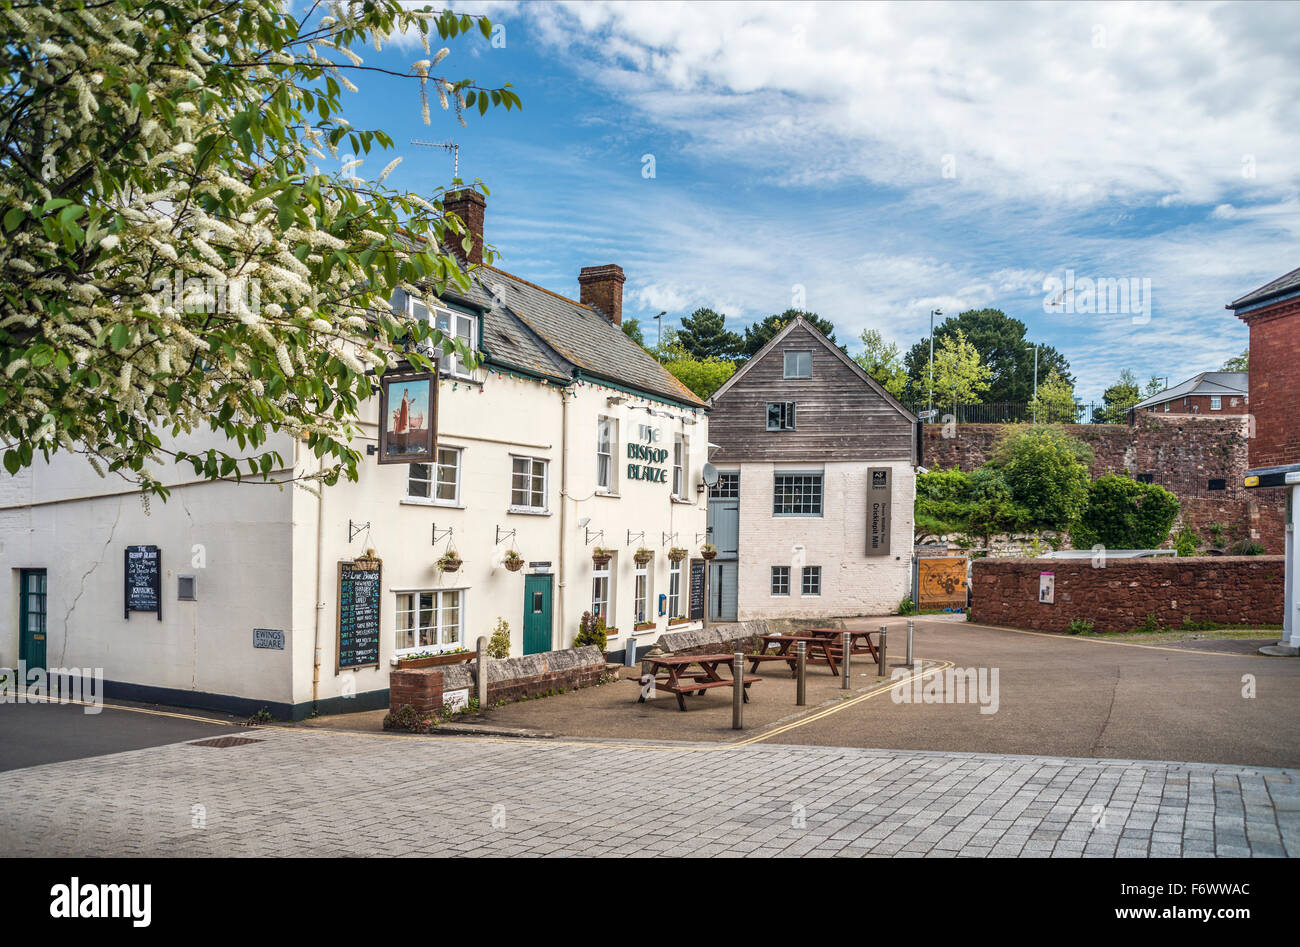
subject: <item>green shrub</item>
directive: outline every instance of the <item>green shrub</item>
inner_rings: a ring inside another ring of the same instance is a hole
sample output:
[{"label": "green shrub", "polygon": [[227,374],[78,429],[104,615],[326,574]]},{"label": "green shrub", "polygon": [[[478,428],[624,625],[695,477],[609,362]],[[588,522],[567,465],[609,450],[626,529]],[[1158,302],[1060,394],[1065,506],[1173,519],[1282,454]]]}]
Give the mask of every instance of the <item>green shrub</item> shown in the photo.
[{"label": "green shrub", "polygon": [[1071,619],[1069,626],[1069,634],[1088,634],[1092,632],[1094,625],[1094,621],[1080,618]]},{"label": "green shrub", "polygon": [[1242,539],[1232,543],[1227,550],[1231,555],[1246,556],[1263,555],[1265,551],[1264,547],[1259,543],[1250,539]]},{"label": "green shrub", "polygon": [[1133,629],[1134,632],[1147,633],[1153,633],[1161,631],[1162,629],[1154,613],[1149,613],[1144,620],[1142,624]]},{"label": "green shrub", "polygon": [[917,609],[915,604],[910,596],[906,596],[901,601],[898,607],[898,614],[906,616],[917,614]]},{"label": "green shrub", "polygon": [[1071,530],[1075,548],[1088,548],[1099,544],[1110,549],[1157,549],[1167,538],[1180,509],[1178,498],[1158,484],[1139,483],[1124,475],[1107,475],[1099,478],[1088,488],[1085,508]]},{"label": "green shrub", "polygon": [[504,659],[509,657],[510,645],[510,637],[509,624],[500,616],[486,649],[487,655],[495,659]]},{"label": "green shrub", "polygon": [[1179,557],[1186,557],[1195,556],[1202,542],[1202,538],[1185,524],[1175,537],[1174,544]]},{"label": "green shrub", "polygon": [[1089,481],[1088,466],[1092,460],[1092,453],[1086,444],[1066,433],[1059,425],[1017,425],[997,443],[994,450],[992,464],[1004,480],[1016,505],[1028,511],[1031,526],[1058,530],[1067,528],[1080,516],[1086,505]]},{"label": "green shrub", "polygon": [[574,643],[575,647],[582,647],[590,645],[595,645],[603,651],[607,645],[606,625],[603,617],[598,618],[588,611],[581,616],[579,630]]}]

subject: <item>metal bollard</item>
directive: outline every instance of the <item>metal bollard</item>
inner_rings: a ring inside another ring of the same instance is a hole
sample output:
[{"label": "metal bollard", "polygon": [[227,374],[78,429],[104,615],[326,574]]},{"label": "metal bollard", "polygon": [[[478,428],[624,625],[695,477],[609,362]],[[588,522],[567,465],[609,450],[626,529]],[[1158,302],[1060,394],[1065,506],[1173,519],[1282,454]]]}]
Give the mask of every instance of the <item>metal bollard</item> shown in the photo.
[{"label": "metal bollard", "polygon": [[476,643],[475,688],[476,699],[480,713],[486,711],[488,703],[488,690],[487,653],[488,638],[484,636],[479,636]]},{"label": "metal bollard", "polygon": [[806,705],[806,643],[802,641],[796,643],[796,678],[797,682],[796,689],[796,705],[801,706]]},{"label": "metal bollard", "polygon": [[907,625],[906,664],[909,668],[914,667],[914,620],[909,618]]},{"label": "metal bollard", "polygon": [[842,634],[842,667],[841,665],[842,678],[841,689],[849,689],[851,681],[851,636],[847,631]]},{"label": "metal bollard", "polygon": [[733,652],[733,720],[732,729],[738,730],[743,729],[744,666],[744,652]]},{"label": "metal bollard", "polygon": [[886,656],[887,640],[887,626],[883,625],[879,629],[878,664],[878,676],[883,677],[887,676],[887,660]]},{"label": "metal bollard", "polygon": [[629,635],[625,648],[624,665],[631,668],[636,662],[636,642],[634,637]]}]

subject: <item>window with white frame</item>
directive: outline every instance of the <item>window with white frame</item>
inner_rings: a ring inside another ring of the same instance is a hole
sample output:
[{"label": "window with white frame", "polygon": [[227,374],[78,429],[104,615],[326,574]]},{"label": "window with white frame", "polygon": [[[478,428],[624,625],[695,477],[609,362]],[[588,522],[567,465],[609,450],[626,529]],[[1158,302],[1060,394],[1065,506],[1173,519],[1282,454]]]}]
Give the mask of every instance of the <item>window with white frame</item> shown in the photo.
[{"label": "window with white frame", "polygon": [[607,626],[611,623],[612,579],[613,573],[610,562],[603,565],[595,565],[593,571],[592,602],[591,614],[598,618],[603,618]]},{"label": "window with white frame", "polygon": [[784,355],[784,378],[811,378],[812,373],[811,369],[812,353],[808,351],[786,351]]},{"label": "window with white frame", "polygon": [[650,563],[641,564],[635,564],[634,603],[635,622],[639,624],[646,622],[654,621],[654,616],[651,610],[651,588]]},{"label": "window with white frame", "polygon": [[771,566],[771,579],[770,590],[772,595],[777,596],[788,596],[790,593],[790,566]]},{"label": "window with white frame", "polygon": [[547,506],[548,460],[523,456],[514,456],[512,462],[511,509],[535,512],[546,512]]},{"label": "window with white frame", "polygon": [[463,590],[430,590],[397,593],[395,651],[399,653],[419,649],[437,650],[457,645],[462,641],[464,621]]},{"label": "window with white frame", "polygon": [[[432,325],[446,336],[453,337],[461,342],[472,352],[476,350],[478,337],[477,317],[448,309],[436,308],[433,314]],[[435,353],[440,359],[440,373],[468,379],[473,374],[456,353],[448,355],[440,349]],[[416,319],[430,321],[429,309],[419,300],[411,298],[411,316]]]},{"label": "window with white frame", "polygon": [[823,475],[819,473],[797,474],[783,474],[779,473],[775,475],[774,486],[773,514],[779,516],[823,516]]},{"label": "window with white frame", "polygon": [[673,453],[672,490],[672,496],[679,498],[685,498],[685,491],[688,479],[689,438],[679,433],[674,435]]},{"label": "window with white frame", "polygon": [[766,410],[766,430],[772,431],[795,430],[795,402],[777,402],[775,403],[767,403]]},{"label": "window with white frame", "polygon": [[1210,409],[1216,411],[1221,410],[1222,407],[1221,396],[1211,396],[1210,401]]},{"label": "window with white frame", "polygon": [[598,420],[597,437],[597,490],[613,493],[617,490],[615,457],[617,453],[617,439],[618,421],[613,418],[601,416]]},{"label": "window with white frame", "polygon": [[439,447],[436,464],[414,463],[409,465],[407,494],[410,499],[427,500],[441,504],[460,505],[462,448]]},{"label": "window with white frame", "polygon": [[820,566],[806,566],[802,568],[801,585],[801,595],[821,595],[821,577],[822,571]]},{"label": "window with white frame", "polygon": [[681,609],[681,586],[683,569],[681,560],[670,560],[669,567],[668,618],[674,618],[683,617]]}]

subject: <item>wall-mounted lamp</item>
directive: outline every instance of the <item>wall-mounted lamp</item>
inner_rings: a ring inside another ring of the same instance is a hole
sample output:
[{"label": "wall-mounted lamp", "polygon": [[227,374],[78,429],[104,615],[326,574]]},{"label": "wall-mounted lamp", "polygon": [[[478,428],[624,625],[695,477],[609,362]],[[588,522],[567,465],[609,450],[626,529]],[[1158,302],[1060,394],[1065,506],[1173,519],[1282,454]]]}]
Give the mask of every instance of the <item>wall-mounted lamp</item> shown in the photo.
[{"label": "wall-mounted lamp", "polygon": [[615,395],[607,397],[607,405],[612,407],[623,404],[628,400],[626,397],[619,395]]}]

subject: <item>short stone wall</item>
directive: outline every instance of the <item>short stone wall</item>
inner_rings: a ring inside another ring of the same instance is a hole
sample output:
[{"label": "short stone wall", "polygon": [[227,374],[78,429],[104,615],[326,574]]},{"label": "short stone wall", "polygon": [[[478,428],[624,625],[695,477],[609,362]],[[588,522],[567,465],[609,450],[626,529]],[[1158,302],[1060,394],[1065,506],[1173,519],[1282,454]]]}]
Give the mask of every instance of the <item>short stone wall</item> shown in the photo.
[{"label": "short stone wall", "polygon": [[[596,684],[607,669],[604,654],[595,645],[499,660],[487,659],[487,700],[489,704],[515,701],[561,690],[569,690]],[[472,663],[440,667],[391,671],[390,676],[390,711],[395,712],[408,703],[420,715],[432,714],[441,710],[445,693],[467,688],[473,697],[476,690],[476,666]]]},{"label": "short stone wall", "polygon": [[761,619],[733,623],[715,624],[709,627],[677,632],[669,632],[660,636],[656,643],[661,650],[670,654],[684,654],[732,653],[737,650],[748,651],[755,637],[770,634],[791,634],[807,628],[816,627],[845,628],[842,619]]},{"label": "short stone wall", "polygon": [[[1067,631],[1073,618],[1092,620],[1096,632],[1125,632],[1142,624],[1150,614],[1164,627],[1177,627],[1185,621],[1248,625],[1281,625],[1284,605],[1284,558],[1280,556],[1108,559],[1104,568],[1094,567],[1091,559],[977,559],[972,567],[972,622],[1049,631]],[[1054,604],[1039,603],[1040,573],[1054,572]]]}]

